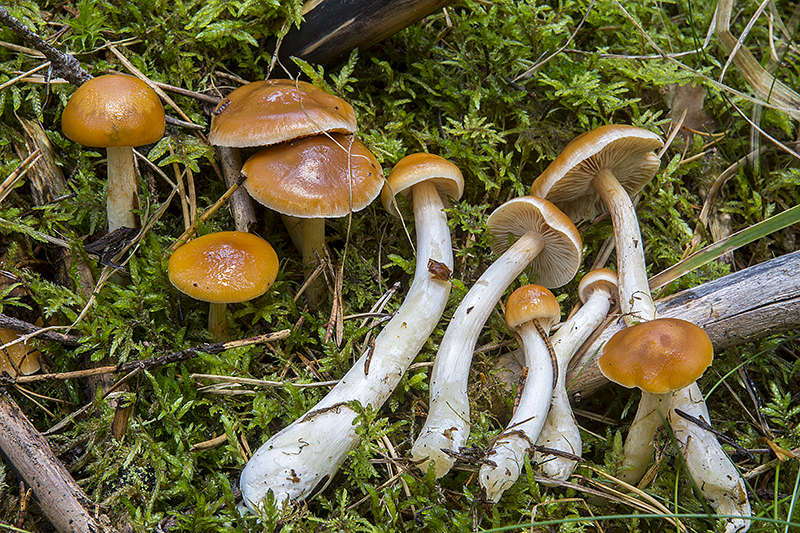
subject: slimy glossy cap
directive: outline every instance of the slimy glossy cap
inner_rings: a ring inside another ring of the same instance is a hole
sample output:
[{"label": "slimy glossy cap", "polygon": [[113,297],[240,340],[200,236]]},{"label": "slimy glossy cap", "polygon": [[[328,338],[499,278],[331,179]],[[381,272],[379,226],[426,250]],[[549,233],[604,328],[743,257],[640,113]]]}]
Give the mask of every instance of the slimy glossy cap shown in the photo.
[{"label": "slimy glossy cap", "polygon": [[389,213],[395,216],[399,216],[393,201],[394,196],[402,194],[408,198],[411,197],[411,188],[418,183],[429,181],[435,185],[445,206],[449,206],[449,198],[459,199],[463,193],[464,183],[462,174],[458,167],[449,161],[437,155],[426,153],[415,153],[404,157],[394,166],[381,193],[381,200],[384,207]]},{"label": "slimy glossy cap", "polygon": [[561,153],[532,184],[530,195],[549,199],[574,221],[594,218],[606,210],[604,203],[592,186],[592,180],[600,169],[609,169],[631,197],[652,180],[660,165],[660,159],[653,151],[663,146],[663,141],[657,134],[631,125],[605,125],[580,135],[568,144]]},{"label": "slimy glossy cap", "polygon": [[180,291],[198,300],[213,303],[236,303],[250,300],[263,294],[276,279],[279,263],[275,251],[267,241],[251,233],[229,231],[209,234],[195,239],[183,245],[174,252],[168,261],[168,275],[171,282]]},{"label": "slimy glossy cap", "polygon": [[231,92],[213,113],[209,139],[213,145],[237,147],[267,146],[273,144],[326,132],[355,133],[357,126],[355,112],[349,103],[306,82],[287,79],[278,79],[249,83]]},{"label": "slimy glossy cap", "polygon": [[146,83],[135,77],[127,75],[106,75],[90,79],[78,88],[67,103],[62,114],[62,131],[66,137],[85,146],[96,147],[111,147],[140,146],[156,142],[163,137],[165,129],[165,115],[163,106],[158,96]]},{"label": "slimy glossy cap", "polygon": [[560,319],[560,307],[558,301],[551,291],[539,285],[529,284],[515,290],[509,297],[506,304],[505,320],[510,329],[515,330],[523,324],[532,320],[539,320],[543,328],[548,332]]},{"label": "slimy glossy cap", "polygon": [[379,163],[364,145],[352,136],[334,134],[309,137],[273,145],[261,150],[245,162],[242,171],[247,178],[243,184],[253,198],[270,208],[283,214],[304,218],[320,218],[345,216],[351,211],[358,211],[369,205],[380,192],[383,185],[383,172]]},{"label": "slimy glossy cap", "polygon": [[609,380],[628,388],[637,387],[647,392],[661,394],[684,388],[698,379],[711,364],[713,359],[713,346],[708,336],[702,328],[690,322],[673,318],[661,318],[646,322],[642,322],[619,331],[607,342],[597,362],[601,371]]}]

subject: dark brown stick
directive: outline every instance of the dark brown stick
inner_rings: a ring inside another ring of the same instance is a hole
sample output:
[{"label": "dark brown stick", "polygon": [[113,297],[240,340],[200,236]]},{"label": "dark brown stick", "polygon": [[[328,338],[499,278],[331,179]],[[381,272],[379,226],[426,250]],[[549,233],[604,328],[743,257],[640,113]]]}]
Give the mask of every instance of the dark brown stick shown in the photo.
[{"label": "dark brown stick", "polygon": [[88,511],[95,506],[51,450],[47,441],[35,428],[13,400],[5,391],[0,396],[0,447],[5,459],[13,468],[21,480],[31,487],[40,507],[51,524],[61,533],[80,533],[109,531]]},{"label": "dark brown stick", "polygon": [[[42,331],[42,327],[2,314],[0,314],[0,327],[15,330],[27,334]],[[62,334],[54,331],[44,331],[35,335],[35,338],[45,340],[58,342],[67,346],[73,347],[78,345],[80,340],[80,336]]]},{"label": "dark brown stick", "polygon": [[382,0],[322,0],[306,2],[303,14],[304,20],[299,27],[291,29],[284,38],[280,46],[279,55],[284,65],[292,71],[293,64],[288,61],[290,57],[295,56],[311,63],[328,64],[344,57],[356,48],[362,50],[386,38],[432,13],[450,4],[453,0],[396,0],[389,2]]},{"label": "dark brown stick", "polygon": [[250,345],[276,341],[290,336],[291,330],[286,329],[275,332],[224,343],[214,343],[201,345],[181,351],[146,359],[130,361],[116,365],[93,368],[69,372],[20,376],[16,378],[8,377],[0,377],[0,383],[9,384],[18,384],[36,382],[81,378],[94,375],[124,373],[136,370],[145,370],[191,359],[202,353],[215,354],[231,349]]},{"label": "dark brown stick", "polygon": [[79,86],[93,77],[80,66],[80,62],[73,56],[60,51],[49,44],[10,14],[5,8],[0,7],[0,22],[11,30],[45,56],[52,63],[53,76],[63,78],[73,84]]}]

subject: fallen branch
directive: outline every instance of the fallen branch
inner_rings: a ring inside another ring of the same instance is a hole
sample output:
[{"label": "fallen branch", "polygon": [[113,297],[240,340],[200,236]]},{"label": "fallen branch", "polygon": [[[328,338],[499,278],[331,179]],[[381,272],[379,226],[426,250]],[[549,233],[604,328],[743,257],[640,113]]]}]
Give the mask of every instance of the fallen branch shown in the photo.
[{"label": "fallen branch", "polygon": [[0,448],[7,463],[15,470],[18,477],[31,487],[42,511],[58,532],[65,533],[103,532],[111,530],[95,518],[89,510],[94,508],[94,504],[75,481],[50,448],[47,439],[40,434],[9,395],[5,391],[0,396]]},{"label": "fallen branch", "polygon": [[[679,318],[690,321],[704,328],[717,351],[792,329],[800,327],[800,250],[762,263],[660,300],[656,302],[659,316]],[[624,324],[617,313],[608,320],[605,328],[601,327],[579,350],[573,359],[568,372],[567,381],[572,400],[577,401],[608,385],[608,381],[600,372],[593,356],[612,335],[623,328]]]},{"label": "fallen branch", "polygon": [[292,330],[286,329],[275,332],[224,343],[215,343],[205,344],[181,351],[146,359],[130,361],[116,365],[80,370],[76,371],[14,377],[0,377],[0,384],[19,384],[35,382],[81,378],[93,375],[104,374],[125,373],[137,370],[145,370],[191,359],[202,353],[217,354],[230,349],[280,340],[287,338]]},{"label": "fallen branch", "polygon": [[0,22],[11,30],[45,56],[52,63],[52,77],[61,77],[78,86],[93,77],[80,66],[80,62],[73,56],[60,51],[49,44],[14,17],[4,8],[0,6]]}]

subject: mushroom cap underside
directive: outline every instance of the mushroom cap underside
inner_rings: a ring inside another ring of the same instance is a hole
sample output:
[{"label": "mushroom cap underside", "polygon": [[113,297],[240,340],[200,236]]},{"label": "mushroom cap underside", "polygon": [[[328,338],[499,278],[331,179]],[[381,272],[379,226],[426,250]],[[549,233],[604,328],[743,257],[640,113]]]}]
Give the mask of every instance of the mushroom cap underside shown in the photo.
[{"label": "mushroom cap underside", "polygon": [[412,186],[426,181],[430,182],[436,187],[445,206],[449,206],[449,198],[459,199],[463,193],[464,183],[462,174],[458,167],[449,161],[435,154],[423,153],[415,153],[404,157],[393,167],[381,192],[381,200],[384,207],[389,213],[395,216],[399,216],[394,199],[396,195],[401,194],[408,198],[412,196]]},{"label": "mushroom cap underside", "polygon": [[509,248],[513,239],[517,239],[528,232],[535,232],[543,238],[545,244],[543,250],[531,261],[530,266],[538,274],[537,283],[550,288],[560,287],[572,279],[579,268],[582,255],[582,243],[578,232],[571,220],[550,202],[541,198],[530,196],[513,198],[499,207],[487,218],[487,226],[491,236],[490,243],[493,251],[499,255]]},{"label": "mushroom cap underside", "polygon": [[637,194],[653,179],[660,165],[660,159],[653,151],[663,146],[663,140],[655,133],[630,125],[604,125],[574,138],[533,183],[530,194],[550,200],[574,221],[590,219],[604,212],[606,208],[598,193],[593,188],[592,181],[599,171],[604,169],[611,171],[630,196]]},{"label": "mushroom cap underside", "polygon": [[598,290],[603,290],[613,298],[617,298],[619,285],[617,273],[607,268],[600,268],[592,270],[584,275],[579,284],[578,291],[580,300],[584,303],[588,300],[592,293]]}]

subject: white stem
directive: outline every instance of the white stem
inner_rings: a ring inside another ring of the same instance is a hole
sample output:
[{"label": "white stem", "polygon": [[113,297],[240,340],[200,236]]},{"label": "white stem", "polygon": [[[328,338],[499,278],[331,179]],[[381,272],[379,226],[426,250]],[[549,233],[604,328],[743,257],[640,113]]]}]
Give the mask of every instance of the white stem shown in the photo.
[{"label": "white stem", "polygon": [[480,331],[503,293],[544,247],[543,239],[538,233],[528,232],[521,237],[489,267],[468,292],[456,310],[446,330],[434,361],[430,384],[430,403],[427,419],[411,449],[412,459],[420,462],[420,469],[427,470],[430,459],[434,461],[436,478],[448,473],[455,460],[441,449],[457,451],[465,444],[469,433],[469,403],[467,395],[468,376],[473,353]]},{"label": "white stem", "polygon": [[618,477],[622,480],[633,485],[637,484],[646,472],[648,464],[655,450],[654,439],[655,433],[662,425],[671,407],[672,393],[660,394],[648,393],[643,391],[638,406],[636,413],[623,446],[623,460],[622,469]]},{"label": "white stem", "polygon": [[107,211],[108,231],[111,232],[122,227],[137,228],[136,216],[132,211],[138,207],[138,198],[137,194],[138,184],[134,162],[134,155],[132,147],[107,147]]},{"label": "white stem", "polygon": [[536,441],[545,422],[550,405],[552,389],[548,384],[552,384],[554,376],[553,365],[547,339],[543,338],[533,321],[520,325],[517,331],[525,356],[525,363],[528,368],[528,373],[518,406],[507,427],[497,438],[487,456],[496,466],[485,464],[480,468],[480,482],[485,492],[486,498],[495,503],[499,501],[503,493],[517,481],[524,465],[525,456],[532,451],[532,446]]},{"label": "white stem", "polygon": [[434,186],[427,182],[413,186],[417,241],[417,263],[414,280],[402,305],[375,340],[374,349],[364,354],[329,393],[310,411],[264,443],[253,456],[242,471],[240,482],[244,503],[251,510],[258,508],[270,489],[277,501],[300,500],[321,489],[328,483],[359,439],[354,422],[357,416],[348,403],[355,401],[378,410],[387,399],[436,326],[446,305],[450,290],[451,282],[434,279],[427,270],[428,260],[433,259],[453,268],[452,245],[441,200]]},{"label": "white stem", "polygon": [[[702,394],[695,382],[690,386],[673,393],[672,408],[669,413],[668,420],[685,459],[688,471],[704,496],[719,514],[751,517],[751,511],[744,482],[741,476],[728,456],[721,447],[715,435],[676,413],[675,408],[710,424],[710,419]],[[750,520],[742,519],[729,519],[725,533],[742,533],[750,528]]]},{"label": "white stem", "polygon": [[610,213],[615,236],[619,285],[620,307],[627,325],[632,325],[639,322],[652,320],[657,317],[655,305],[650,292],[644,256],[643,245],[636,212],[631,199],[628,194],[609,170],[601,170],[592,181],[593,186],[603,200]]},{"label": "white stem", "polygon": [[[583,306],[552,335],[550,339],[558,361],[558,379],[552,395],[550,410],[536,444],[581,457],[582,443],[579,429],[572,410],[567,391],[566,374],[569,363],[576,351],[604,320],[610,308],[612,296],[608,291],[598,290],[593,291]],[[532,461],[537,469],[546,477],[559,480],[566,480],[575,469],[576,461],[560,456],[535,452]]]}]

